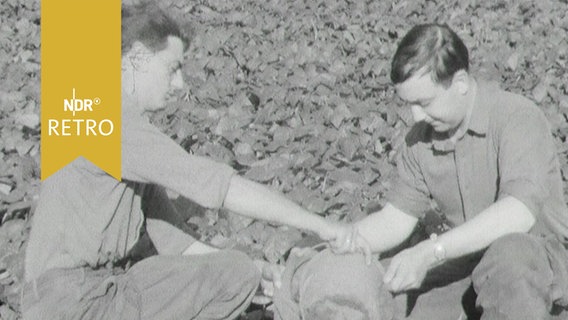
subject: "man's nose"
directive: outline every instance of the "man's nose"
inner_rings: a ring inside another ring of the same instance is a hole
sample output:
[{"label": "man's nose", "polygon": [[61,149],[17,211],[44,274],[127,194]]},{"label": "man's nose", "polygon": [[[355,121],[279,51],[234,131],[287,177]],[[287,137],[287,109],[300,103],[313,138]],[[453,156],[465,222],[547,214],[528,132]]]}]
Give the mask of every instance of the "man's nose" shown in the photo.
[{"label": "man's nose", "polygon": [[426,120],[428,117],[428,116],[419,105],[412,105],[411,107],[411,111],[415,122],[418,122]]},{"label": "man's nose", "polygon": [[170,84],[172,88],[178,89],[182,89],[184,85],[184,82],[181,70],[177,70],[174,74],[171,80],[171,82]]}]

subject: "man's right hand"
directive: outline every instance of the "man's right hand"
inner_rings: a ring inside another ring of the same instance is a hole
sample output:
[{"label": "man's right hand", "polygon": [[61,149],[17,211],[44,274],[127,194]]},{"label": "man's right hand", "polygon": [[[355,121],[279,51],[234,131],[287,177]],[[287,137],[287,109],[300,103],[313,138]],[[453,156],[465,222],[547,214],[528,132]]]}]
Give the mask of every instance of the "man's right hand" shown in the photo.
[{"label": "man's right hand", "polygon": [[272,264],[266,261],[262,260],[255,260],[254,262],[257,267],[261,272],[262,275],[260,284],[260,288],[262,291],[262,295],[258,294],[253,298],[253,302],[260,304],[268,304],[272,300],[275,290],[280,288],[282,284],[282,275],[286,266],[276,264]]}]

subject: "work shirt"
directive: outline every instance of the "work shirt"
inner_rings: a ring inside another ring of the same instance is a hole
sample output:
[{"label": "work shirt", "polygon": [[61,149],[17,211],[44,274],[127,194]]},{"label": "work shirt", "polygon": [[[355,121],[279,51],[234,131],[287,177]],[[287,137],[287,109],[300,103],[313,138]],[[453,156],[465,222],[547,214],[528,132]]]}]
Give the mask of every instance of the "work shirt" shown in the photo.
[{"label": "work shirt", "polygon": [[32,226],[25,259],[25,277],[27,281],[33,280],[49,269],[62,268],[91,267],[95,269],[113,264],[124,258],[138,240],[142,227],[146,224],[147,230],[159,254],[181,254],[195,239],[161,219],[145,219],[143,209],[145,199],[158,196],[155,186],[162,186],[190,199],[205,207],[217,208],[222,206],[234,171],[231,167],[208,159],[190,155],[171,139],[149,123],[147,119],[128,108],[123,108],[122,127],[122,181],[118,181],[81,156],[54,174],[43,182],[37,208],[33,216]]},{"label": "work shirt", "polygon": [[500,199],[511,196],[524,203],[537,220],[530,233],[544,236],[554,234],[564,243],[568,237],[568,212],[563,196],[563,189],[556,150],[548,123],[542,111],[528,99],[502,90],[494,83],[479,81],[470,120],[463,136],[454,143],[449,138],[447,134],[435,132],[431,126],[423,122],[416,123],[407,135],[397,164],[398,176],[388,196],[388,201],[403,212],[420,218],[434,206],[446,216],[450,224],[459,225],[471,219]]}]

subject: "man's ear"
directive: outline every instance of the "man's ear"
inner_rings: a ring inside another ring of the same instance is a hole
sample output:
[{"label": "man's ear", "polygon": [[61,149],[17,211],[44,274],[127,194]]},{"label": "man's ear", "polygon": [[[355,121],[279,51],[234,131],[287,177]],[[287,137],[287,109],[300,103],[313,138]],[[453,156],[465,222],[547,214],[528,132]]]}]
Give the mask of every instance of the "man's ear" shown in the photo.
[{"label": "man's ear", "polygon": [[461,69],[454,73],[452,80],[452,86],[455,86],[458,91],[459,94],[464,95],[469,91],[469,75],[467,71],[463,69]]}]

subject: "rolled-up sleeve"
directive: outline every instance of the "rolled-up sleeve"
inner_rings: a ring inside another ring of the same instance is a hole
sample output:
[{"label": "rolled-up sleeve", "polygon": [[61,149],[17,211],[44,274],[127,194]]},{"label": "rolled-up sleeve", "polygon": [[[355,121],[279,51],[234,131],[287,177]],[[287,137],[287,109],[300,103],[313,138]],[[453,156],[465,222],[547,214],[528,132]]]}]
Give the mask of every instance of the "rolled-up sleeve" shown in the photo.
[{"label": "rolled-up sleeve", "polygon": [[123,125],[122,140],[122,178],[139,182],[156,184],[176,192],[194,201],[202,206],[210,208],[218,208],[222,206],[234,171],[230,166],[210,159],[189,154],[174,141],[150,124],[139,121],[132,121]]},{"label": "rolled-up sleeve", "polygon": [[552,175],[557,174],[557,159],[555,155],[556,149],[553,142],[549,125],[544,115],[537,108],[526,108],[521,112],[511,115],[499,135],[498,154],[498,161],[500,177],[498,199],[511,196],[524,203],[536,219],[542,214],[544,203],[549,196],[547,179]]},{"label": "rolled-up sleeve", "polygon": [[392,187],[387,195],[387,201],[400,210],[406,213],[419,218],[430,208],[430,198],[428,189],[415,154],[416,150],[408,146],[404,146],[401,151],[397,160],[397,176]]}]

